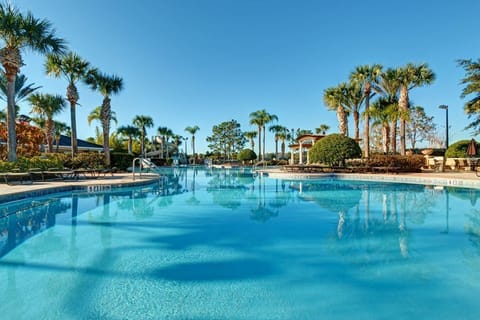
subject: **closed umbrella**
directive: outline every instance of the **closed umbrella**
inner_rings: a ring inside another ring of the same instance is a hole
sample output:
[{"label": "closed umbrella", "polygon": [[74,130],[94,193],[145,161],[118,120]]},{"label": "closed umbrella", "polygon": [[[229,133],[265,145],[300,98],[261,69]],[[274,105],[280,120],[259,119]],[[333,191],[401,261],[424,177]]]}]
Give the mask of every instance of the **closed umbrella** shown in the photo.
[{"label": "closed umbrella", "polygon": [[[477,147],[475,139],[471,139],[470,143],[468,144],[467,151],[467,155],[471,158],[475,157],[477,154]],[[472,172],[473,171],[476,169],[476,160],[472,159],[470,164]]]},{"label": "closed umbrella", "polygon": [[477,148],[475,139],[471,139],[470,143],[468,144],[467,151],[467,155],[470,157],[475,157],[477,154]]}]

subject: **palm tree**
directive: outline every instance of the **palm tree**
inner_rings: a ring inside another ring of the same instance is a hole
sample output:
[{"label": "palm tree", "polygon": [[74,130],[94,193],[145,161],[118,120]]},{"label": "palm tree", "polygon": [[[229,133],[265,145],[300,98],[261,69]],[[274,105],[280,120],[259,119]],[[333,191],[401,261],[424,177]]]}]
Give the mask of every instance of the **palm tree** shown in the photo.
[{"label": "palm tree", "polygon": [[200,128],[196,125],[194,126],[189,126],[185,128],[185,131],[191,134],[191,141],[193,156],[193,162],[194,166],[196,164],[195,145],[195,135],[198,130],[200,130]]},{"label": "palm tree", "polygon": [[32,107],[31,113],[37,113],[41,118],[45,118],[45,130],[48,150],[49,154],[53,152],[54,124],[53,117],[58,114],[64,109],[66,105],[65,101],[62,96],[59,95],[41,94],[36,93],[31,95],[28,99]]},{"label": "palm tree", "polygon": [[287,128],[283,126],[276,124],[278,125],[273,125],[269,127],[269,131],[274,133],[275,149],[275,156],[277,159],[278,161],[278,142],[280,138],[279,135],[287,130]]},{"label": "palm tree", "polygon": [[382,66],[378,64],[371,65],[373,66],[368,65],[358,66],[355,71],[351,73],[350,78],[353,82],[359,85],[363,90],[365,102],[365,107],[364,111],[365,115],[364,144],[364,154],[365,158],[369,158],[370,154],[370,126],[369,109],[370,99],[374,93],[372,91],[372,85],[375,89],[377,80],[382,71]]},{"label": "palm tree", "polygon": [[250,146],[253,151],[254,149],[254,140],[256,136],[257,138],[257,132],[255,131],[246,131],[248,132],[244,132],[245,137],[249,140]]},{"label": "palm tree", "polygon": [[330,128],[331,127],[325,124],[321,124],[318,128],[315,129],[316,134],[320,134],[325,135],[326,133]]},{"label": "palm tree", "polygon": [[146,156],[145,140],[147,135],[147,133],[146,129],[148,128],[152,128],[154,125],[153,119],[149,116],[143,115],[137,115],[133,120],[133,125],[137,127],[139,129],[141,141],[141,153],[142,157]]},{"label": "palm tree", "polygon": [[435,79],[435,75],[431,69],[425,64],[416,65],[409,63],[404,67],[399,69],[400,91],[399,103],[400,115],[400,151],[401,155],[406,155],[406,123],[409,112],[409,91],[416,87],[431,84]]},{"label": "palm tree", "polygon": [[103,133],[103,144],[105,156],[105,163],[106,167],[110,167],[110,153],[109,146],[110,126],[110,122],[112,118],[111,103],[110,95],[119,93],[123,88],[123,79],[115,75],[109,75],[99,72],[96,68],[88,72],[85,82],[90,86],[92,90],[98,91],[103,97],[103,101],[101,107],[101,118]]},{"label": "palm tree", "polygon": [[[26,99],[35,91],[42,86],[34,87],[34,83],[26,84],[27,80],[26,76],[20,73],[15,79],[15,88],[14,92],[15,100],[15,117],[17,121],[22,122],[29,122],[29,117],[25,115],[18,115],[20,108],[18,103]],[[3,70],[0,70],[0,100],[7,102],[7,95],[8,87],[7,79]],[[0,110],[0,121],[5,121],[7,118],[7,108],[5,108],[5,111]]]},{"label": "palm tree", "polygon": [[[262,156],[262,161],[266,160],[265,159],[265,150],[266,134],[265,125],[275,120],[278,121],[278,117],[273,114],[269,114],[265,109],[259,110],[258,110],[254,112],[250,113],[250,124],[253,124],[258,126],[259,137],[259,151]],[[261,150],[260,146],[262,145],[260,140],[260,136],[263,131],[263,151],[262,153]]]},{"label": "palm tree", "polygon": [[[397,125],[399,112],[398,101],[398,97],[400,86],[400,70],[389,68],[380,74],[377,83],[376,92],[380,94],[382,101],[379,101],[383,113],[388,113],[379,117],[386,117],[390,122],[388,131],[390,132],[390,136],[389,136],[392,153],[396,153],[397,148],[396,144],[397,140]],[[378,110],[376,116],[378,121]],[[386,147],[388,150],[388,145]]]},{"label": "palm tree", "polygon": [[7,80],[7,139],[8,161],[13,162],[17,160],[15,106],[15,86],[17,74],[20,72],[20,68],[24,65],[22,55],[22,50],[31,50],[43,54],[53,53],[57,54],[61,54],[66,50],[64,40],[57,38],[50,22],[43,19],[37,19],[29,12],[23,14],[9,3],[4,4],[0,4],[0,38],[4,43],[4,47],[0,49],[0,63],[2,64]]},{"label": "palm tree", "polygon": [[[102,121],[102,117],[101,112],[102,106],[97,106],[96,108],[91,111],[87,118],[88,125],[90,126],[93,120]],[[111,120],[116,124],[118,123],[117,120],[115,111],[111,111]]]},{"label": "palm tree", "polygon": [[[381,126],[382,136],[382,147],[384,154],[388,154],[390,151],[390,146],[391,142],[390,137],[390,131],[391,129],[390,124],[392,121],[392,119],[396,119],[396,113],[398,109],[397,105],[395,100],[390,100],[386,97],[382,96],[378,100],[371,104],[370,109],[370,115],[374,120],[372,124],[373,127],[377,126]],[[392,151],[395,152],[395,149],[392,148]]]},{"label": "palm tree", "polygon": [[[16,105],[16,109],[19,110],[18,103],[28,98],[30,94],[42,87],[41,86],[35,87],[35,83],[26,84],[28,79],[25,75],[19,74],[15,80],[15,86],[14,93]],[[7,102],[8,90],[7,86],[8,82],[4,71],[0,69],[0,100]]]},{"label": "palm tree", "polygon": [[162,143],[161,144],[161,157],[166,159],[167,157],[165,153],[165,149],[168,149],[168,145],[166,148],[166,142],[167,136],[171,131],[172,130],[167,127],[158,127],[157,129],[157,133],[161,138]]},{"label": "palm tree", "polygon": [[76,105],[78,104],[79,96],[76,84],[79,80],[84,80],[90,67],[89,63],[73,52],[70,52],[63,57],[56,55],[48,54],[45,66],[47,75],[51,75],[57,78],[64,77],[68,82],[66,97],[70,104],[71,128],[71,144],[72,148],[71,151],[72,157],[78,152],[77,139],[76,112]]},{"label": "palm tree", "polygon": [[129,154],[133,154],[132,148],[133,142],[133,138],[141,136],[140,129],[134,126],[126,125],[128,126],[122,126],[117,129],[117,132],[121,135],[125,136],[128,138],[127,149]]},{"label": "palm tree", "polygon": [[348,136],[348,112],[345,108],[345,104],[347,99],[347,83],[342,83],[335,87],[327,88],[324,92],[323,100],[328,109],[331,110],[336,111],[337,116],[339,133],[343,135]]},{"label": "palm tree", "polygon": [[480,58],[476,61],[472,61],[471,59],[463,59],[457,61],[458,65],[464,68],[466,74],[464,78],[461,80],[461,84],[467,85],[463,89],[461,94],[461,98],[465,98],[468,96],[473,95],[473,97],[465,103],[464,108],[465,113],[467,114],[469,118],[474,117],[473,121],[465,128],[467,130],[474,129],[474,134],[476,135],[480,134]]},{"label": "palm tree", "polygon": [[54,120],[54,133],[56,144],[56,151],[58,154],[59,150],[59,145],[61,137],[62,134],[68,132],[70,129],[67,125],[66,123]]},{"label": "palm tree", "polygon": [[283,128],[286,129],[276,135],[278,136],[278,138],[281,142],[281,159],[285,159],[285,140],[287,140],[291,139],[291,136],[289,131],[290,130],[285,127]]}]

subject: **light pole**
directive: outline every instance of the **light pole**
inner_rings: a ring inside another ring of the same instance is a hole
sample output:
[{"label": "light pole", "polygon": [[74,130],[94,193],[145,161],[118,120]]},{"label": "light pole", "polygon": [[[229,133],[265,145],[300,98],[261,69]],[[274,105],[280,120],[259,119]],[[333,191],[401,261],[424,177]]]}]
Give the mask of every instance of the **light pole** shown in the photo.
[{"label": "light pole", "polygon": [[446,149],[448,149],[449,143],[449,137],[448,128],[449,124],[448,117],[448,106],[446,105],[440,105],[439,107],[440,109],[444,109],[446,112],[446,144]]}]

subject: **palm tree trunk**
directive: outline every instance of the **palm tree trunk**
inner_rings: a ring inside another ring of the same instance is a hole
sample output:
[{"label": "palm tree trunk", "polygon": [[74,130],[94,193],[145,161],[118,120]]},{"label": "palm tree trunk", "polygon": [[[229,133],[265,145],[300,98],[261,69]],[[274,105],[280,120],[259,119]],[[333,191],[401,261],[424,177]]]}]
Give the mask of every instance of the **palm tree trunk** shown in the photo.
[{"label": "palm tree trunk", "polygon": [[285,159],[285,142],[286,141],[282,140],[281,149],[281,153],[282,159]]},{"label": "palm tree trunk", "polygon": [[[192,153],[193,159],[193,165],[197,164],[196,163],[195,145],[195,137],[196,136],[192,135],[192,139],[191,140],[192,144],[192,148],[193,154]],[[167,147],[168,149],[168,146]]]},{"label": "palm tree trunk", "polygon": [[69,83],[69,84],[67,88],[67,99],[70,103],[71,126],[71,154],[73,158],[78,152],[77,136],[76,117],[76,106],[79,96],[78,97],[78,92],[76,87],[73,83]]},{"label": "palm tree trunk", "polygon": [[53,153],[53,135],[54,127],[53,120],[51,119],[47,119],[45,127],[46,126],[45,130],[46,130],[47,149],[49,153]]},{"label": "palm tree trunk", "polygon": [[108,97],[104,98],[104,102],[102,105],[102,111],[101,109],[102,116],[103,138],[103,142],[105,158],[105,165],[107,168],[110,167],[111,162],[110,161],[109,139],[109,132],[111,116],[110,104],[110,100]]},{"label": "palm tree trunk", "polygon": [[279,137],[275,136],[275,155],[277,162],[279,158],[278,155],[278,138]]},{"label": "palm tree trunk", "polygon": [[393,154],[395,154],[397,151],[397,122],[396,120],[391,122],[391,130],[390,128],[391,134],[391,149]]},{"label": "palm tree trunk", "polygon": [[339,133],[345,136],[347,136],[348,132],[347,129],[347,125],[345,121],[346,117],[346,113],[344,107],[341,105],[340,104],[337,108],[337,118],[339,126]]},{"label": "palm tree trunk", "polygon": [[17,162],[17,155],[16,151],[17,147],[16,126],[15,103],[15,83],[16,73],[8,74],[8,70],[7,73],[7,109],[7,127],[8,133],[7,138],[7,142],[8,162]]},{"label": "palm tree trunk", "polygon": [[389,131],[389,126],[387,122],[385,125],[384,123],[382,130],[383,150],[384,154],[388,154],[389,152],[389,142],[390,138]]},{"label": "palm tree trunk", "polygon": [[369,124],[370,120],[369,113],[369,109],[370,89],[370,85],[368,82],[365,86],[365,121],[364,144],[365,142],[364,149],[364,157],[368,159],[370,155],[370,128]]},{"label": "palm tree trunk", "polygon": [[[357,142],[359,139],[359,113],[358,111],[354,111],[353,113],[354,125],[354,138]],[[325,132],[322,133],[325,134]]]},{"label": "palm tree trunk", "polygon": [[262,159],[261,139],[262,127],[260,126],[258,126],[258,158],[261,159]]},{"label": "palm tree trunk", "polygon": [[132,154],[132,137],[130,136],[129,135],[127,147],[129,155],[130,154]]},{"label": "palm tree trunk", "polygon": [[262,157],[262,161],[266,160],[265,159],[265,149],[266,137],[266,133],[265,126],[262,127],[263,133],[263,147],[262,145],[263,150]]},{"label": "palm tree trunk", "polygon": [[408,111],[408,89],[406,86],[402,86],[400,92],[399,102],[400,114],[400,154],[405,156],[406,152],[406,120],[405,118]]}]

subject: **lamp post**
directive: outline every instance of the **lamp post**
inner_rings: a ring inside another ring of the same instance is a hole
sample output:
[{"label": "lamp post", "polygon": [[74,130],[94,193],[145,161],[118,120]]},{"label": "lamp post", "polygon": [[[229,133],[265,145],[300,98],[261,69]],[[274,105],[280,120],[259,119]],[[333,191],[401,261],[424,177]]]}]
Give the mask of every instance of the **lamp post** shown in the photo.
[{"label": "lamp post", "polygon": [[446,144],[446,149],[448,149],[449,143],[449,137],[448,128],[449,124],[448,117],[448,106],[446,105],[440,105],[439,107],[440,109],[444,109],[446,112]]}]

